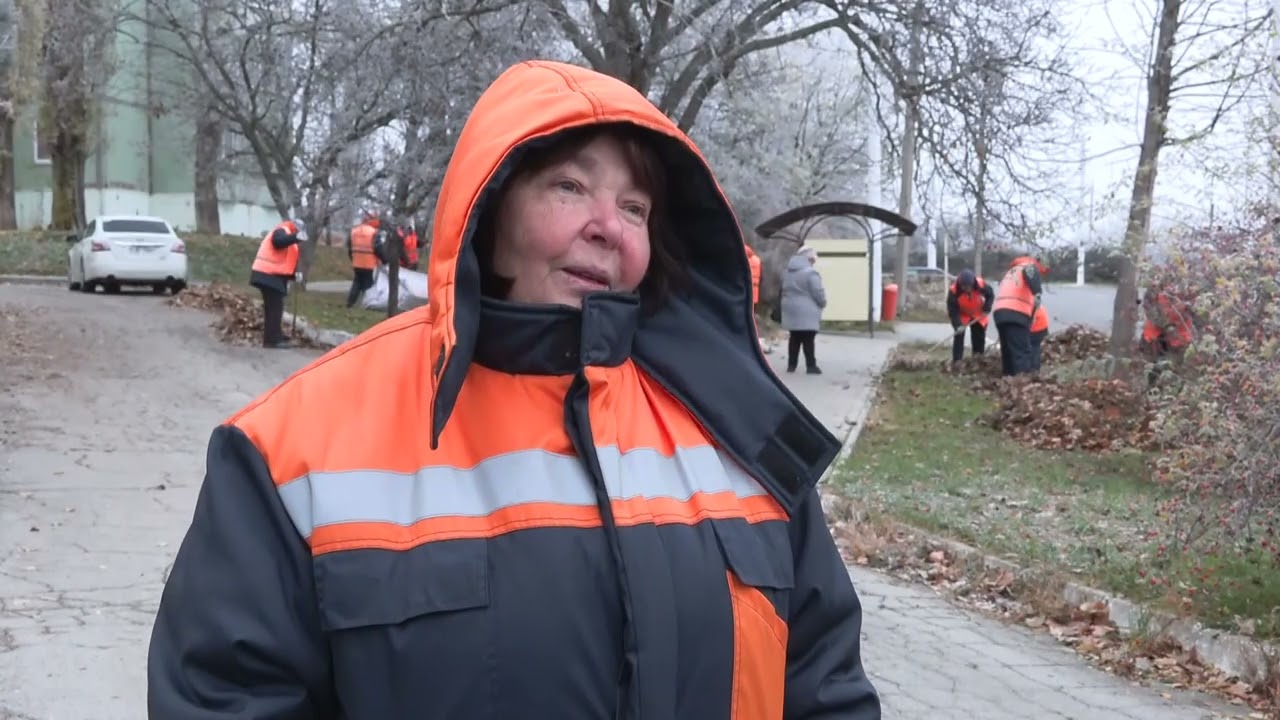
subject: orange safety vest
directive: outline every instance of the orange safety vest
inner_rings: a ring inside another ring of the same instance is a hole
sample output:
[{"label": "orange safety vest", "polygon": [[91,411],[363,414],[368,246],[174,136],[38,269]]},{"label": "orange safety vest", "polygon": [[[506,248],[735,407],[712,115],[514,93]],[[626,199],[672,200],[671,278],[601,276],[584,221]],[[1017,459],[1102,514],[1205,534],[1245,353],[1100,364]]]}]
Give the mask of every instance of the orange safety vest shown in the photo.
[{"label": "orange safety vest", "polygon": [[[1158,293],[1155,297],[1156,308],[1154,312],[1149,308],[1145,309],[1146,318],[1144,322],[1142,336],[1144,341],[1151,343],[1163,338],[1170,348],[1176,349],[1188,346],[1192,340],[1191,309],[1184,303],[1176,303],[1165,293]],[[1164,324],[1173,324],[1173,332],[1166,333],[1162,325],[1156,323],[1157,318]]]},{"label": "orange safety vest", "polygon": [[404,248],[407,264],[412,265],[418,262],[419,258],[418,243],[418,237],[415,231],[411,230],[404,235]]},{"label": "orange safety vest", "polygon": [[959,288],[958,282],[952,284],[950,291],[956,297],[961,325],[967,325],[977,319],[980,326],[987,327],[989,322],[989,317],[982,312],[985,298],[981,292],[987,285],[982,278],[976,278],[976,284],[974,289],[962,292]]},{"label": "orange safety vest", "polygon": [[374,239],[376,232],[375,226],[368,222],[364,222],[352,229],[351,233],[352,267],[356,269],[374,270],[377,266],[377,258],[374,251]]},{"label": "orange safety vest", "polygon": [[299,246],[296,242],[283,249],[276,248],[272,241],[272,237],[276,230],[283,229],[292,235],[297,233],[297,226],[291,221],[284,221],[268,232],[261,242],[251,269],[256,272],[276,276],[293,276],[297,269],[299,254]]},{"label": "orange safety vest", "polygon": [[993,307],[993,312],[1003,310],[1012,310],[1030,317],[1034,314],[1035,298],[1027,284],[1024,272],[1025,264],[1020,264],[1006,272],[999,285]]},{"label": "orange safety vest", "polygon": [[1047,332],[1049,328],[1049,317],[1046,308],[1041,304],[1036,310],[1029,331],[1033,334],[1043,332]]},{"label": "orange safety vest", "polygon": [[759,299],[760,288],[762,269],[762,262],[750,246],[745,246],[750,268],[752,284],[752,292],[753,304],[759,304]]}]

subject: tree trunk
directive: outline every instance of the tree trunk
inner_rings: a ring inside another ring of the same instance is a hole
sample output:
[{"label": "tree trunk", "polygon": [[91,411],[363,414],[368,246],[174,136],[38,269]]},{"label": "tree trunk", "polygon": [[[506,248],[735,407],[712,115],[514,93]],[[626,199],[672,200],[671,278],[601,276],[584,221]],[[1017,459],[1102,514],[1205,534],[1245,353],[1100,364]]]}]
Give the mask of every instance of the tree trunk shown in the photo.
[{"label": "tree trunk", "polygon": [[219,200],[217,183],[219,172],[223,130],[220,120],[207,108],[197,121],[195,137],[194,180],[194,198],[197,232],[211,234],[221,234]]},{"label": "tree trunk", "polygon": [[975,276],[981,277],[983,270],[983,251],[987,241],[987,226],[985,210],[985,187],[986,165],[985,158],[980,154],[975,207],[974,226],[974,243],[975,241],[973,268]]},{"label": "tree trunk", "polygon": [[0,230],[17,230],[15,198],[14,156],[12,150],[15,121],[11,114],[0,114]]},{"label": "tree trunk", "polygon": [[85,225],[83,179],[86,156],[83,139],[63,130],[57,130],[51,148],[52,204],[50,228],[56,230],[72,230],[81,228]]},{"label": "tree trunk", "polygon": [[1172,78],[1173,52],[1180,21],[1181,0],[1162,0],[1156,47],[1147,79],[1148,95],[1141,150],[1134,178],[1130,207],[1123,245],[1118,285],[1114,303],[1109,353],[1117,360],[1116,369],[1121,372],[1125,363],[1121,362],[1132,354],[1138,315],[1138,267],[1144,253],[1150,226],[1152,204],[1157,176],[1159,153],[1166,140],[1168,115]]},{"label": "tree trunk", "polygon": [[387,233],[386,246],[388,285],[387,317],[392,317],[397,314],[398,310],[399,271],[400,267],[399,259],[402,251],[402,237],[392,224]]},{"label": "tree trunk", "polygon": [[[914,101],[908,101],[901,151],[901,180],[898,213],[904,217],[910,218],[913,204],[913,189],[916,123]],[[898,256],[895,274],[895,281],[898,287],[897,301],[899,314],[905,311],[907,303],[907,287],[906,283],[907,269],[910,260],[911,236],[900,235],[898,242]]]},{"label": "tree trunk", "polygon": [[[899,202],[899,214],[909,219],[912,213],[919,93],[920,73],[923,62],[923,51],[920,40],[919,25],[923,9],[922,2],[917,1],[913,8],[912,34],[909,61],[908,81],[912,86],[902,92],[905,110],[904,128],[901,149],[901,178]],[[909,236],[899,236],[898,259],[895,275],[895,281],[898,287],[898,313],[904,312],[907,306],[907,268],[909,264],[911,245]]]}]

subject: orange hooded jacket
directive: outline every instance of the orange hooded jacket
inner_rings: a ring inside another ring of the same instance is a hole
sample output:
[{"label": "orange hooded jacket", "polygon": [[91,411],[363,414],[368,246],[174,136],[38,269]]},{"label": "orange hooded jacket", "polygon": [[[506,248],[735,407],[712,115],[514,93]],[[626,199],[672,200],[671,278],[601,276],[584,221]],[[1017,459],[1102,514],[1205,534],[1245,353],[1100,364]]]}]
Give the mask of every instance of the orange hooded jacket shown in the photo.
[{"label": "orange hooded jacket", "polygon": [[[588,717],[677,720],[879,719],[879,703],[859,661],[860,606],[823,518],[815,483],[840,446],[768,369],[754,333],[749,267],[738,225],[703,158],[676,126],[634,90],[615,79],[570,65],[527,61],[507,71],[483,94],[462,132],[439,194],[429,261],[429,305],[388,320],[316,360],[236,414],[214,432],[200,501],[164,592],[149,653],[149,700],[152,716],[207,720],[228,716],[357,720]],[[625,121],[648,129],[670,170],[671,228],[689,250],[688,284],[648,313],[631,294],[597,293],[585,297],[582,310],[482,299],[472,224],[526,147],[571,126]],[[402,427],[423,428],[417,442],[405,443]]]}]

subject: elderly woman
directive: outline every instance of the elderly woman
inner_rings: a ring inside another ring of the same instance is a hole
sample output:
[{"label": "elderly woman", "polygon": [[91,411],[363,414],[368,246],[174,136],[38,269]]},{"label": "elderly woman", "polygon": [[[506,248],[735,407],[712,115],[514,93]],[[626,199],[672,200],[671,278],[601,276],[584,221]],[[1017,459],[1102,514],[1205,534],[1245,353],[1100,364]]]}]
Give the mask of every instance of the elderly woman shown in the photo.
[{"label": "elderly woman", "polygon": [[816,360],[816,336],[820,328],[822,311],[827,302],[824,286],[820,275],[814,266],[817,259],[816,249],[803,245],[789,260],[782,283],[781,300],[781,320],[783,328],[789,331],[787,365],[787,372],[795,372],[799,354],[803,348],[807,374],[822,374]]},{"label": "elderly woman", "polygon": [[[390,319],[309,365],[231,417],[212,433],[205,484],[163,595],[148,657],[151,718],[290,720],[581,718],[653,720],[880,718],[879,702],[860,664],[860,605],[824,521],[814,483],[838,451],[838,442],[779,384],[756,345],[748,264],[739,227],[701,154],[670,120],[622,82],[578,67],[530,61],[508,70],[483,94],[460,136],[440,192],[429,256],[429,306]],[[404,443],[402,427],[423,428],[417,443]]]}]

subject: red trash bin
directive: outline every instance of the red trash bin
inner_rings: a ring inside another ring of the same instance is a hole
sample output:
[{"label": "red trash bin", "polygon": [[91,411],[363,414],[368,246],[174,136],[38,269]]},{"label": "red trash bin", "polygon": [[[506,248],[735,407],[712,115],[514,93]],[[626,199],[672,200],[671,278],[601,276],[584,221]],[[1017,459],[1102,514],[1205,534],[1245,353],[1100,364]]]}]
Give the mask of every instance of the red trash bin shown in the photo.
[{"label": "red trash bin", "polygon": [[896,317],[899,289],[898,284],[889,284],[883,287],[882,298],[882,314],[881,321],[886,322],[893,321]]}]

